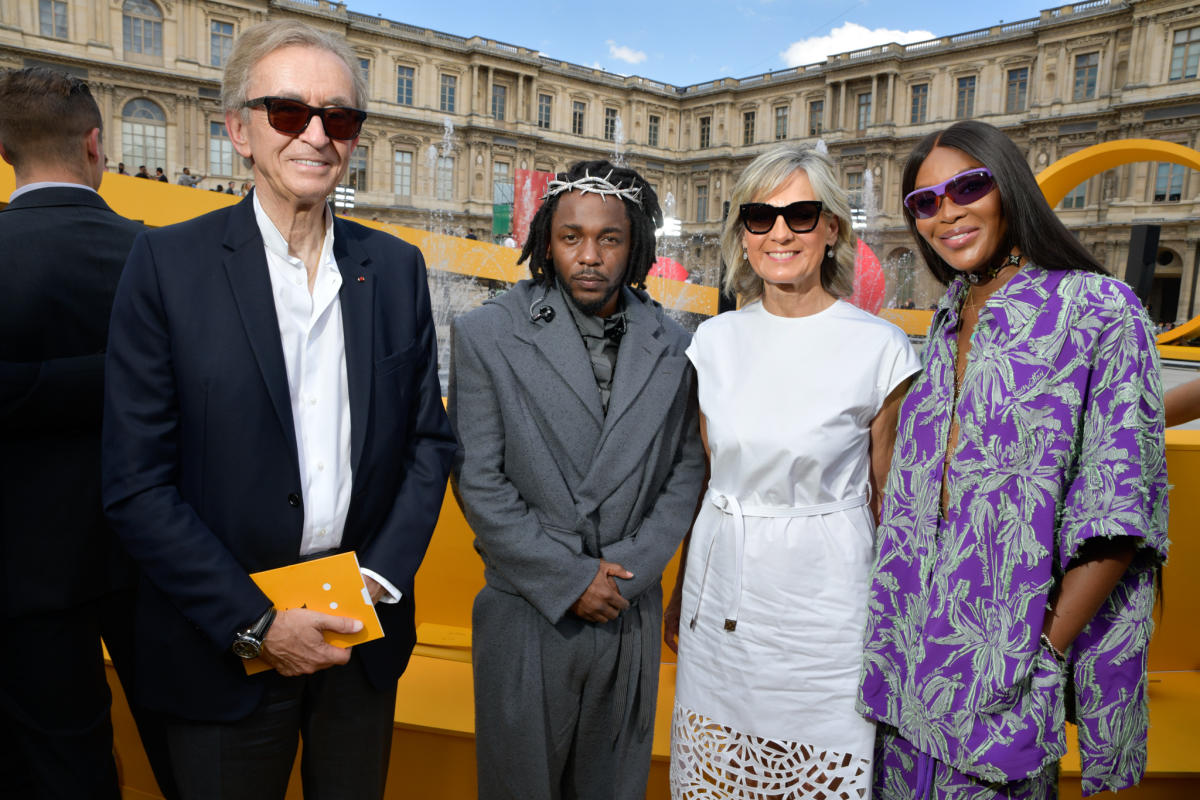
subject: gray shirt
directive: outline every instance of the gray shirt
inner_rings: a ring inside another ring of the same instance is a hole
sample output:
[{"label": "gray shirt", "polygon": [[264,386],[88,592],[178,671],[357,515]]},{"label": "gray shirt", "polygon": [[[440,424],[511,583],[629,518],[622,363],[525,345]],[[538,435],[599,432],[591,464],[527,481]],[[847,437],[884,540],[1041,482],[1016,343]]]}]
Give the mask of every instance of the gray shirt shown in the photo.
[{"label": "gray shirt", "polygon": [[588,351],[597,386],[600,393],[602,408],[607,411],[620,341],[625,331],[626,323],[625,310],[622,301],[615,313],[606,318],[588,314],[579,309],[567,293],[563,292],[566,305]]}]

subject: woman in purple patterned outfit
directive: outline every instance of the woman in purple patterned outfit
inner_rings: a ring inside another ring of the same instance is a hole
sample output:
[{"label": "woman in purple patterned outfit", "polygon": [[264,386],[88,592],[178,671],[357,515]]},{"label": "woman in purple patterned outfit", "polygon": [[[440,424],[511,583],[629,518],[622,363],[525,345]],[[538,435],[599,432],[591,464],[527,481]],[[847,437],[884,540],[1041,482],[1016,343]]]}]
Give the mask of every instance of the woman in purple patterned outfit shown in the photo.
[{"label": "woman in purple patterned outfit", "polygon": [[1144,772],[1147,723],[1146,660],[1157,571],[1167,553],[1166,471],[1159,364],[1148,319],[1128,286],[1110,277],[1053,215],[1021,153],[1002,132],[971,120],[927,137],[915,149],[902,175],[908,223],[930,270],[949,288],[933,317],[920,375],[902,405],[872,580],[859,710],[879,723],[874,787],[876,799],[1055,798],[1067,717],[1078,723],[1085,795],[1135,784]]}]

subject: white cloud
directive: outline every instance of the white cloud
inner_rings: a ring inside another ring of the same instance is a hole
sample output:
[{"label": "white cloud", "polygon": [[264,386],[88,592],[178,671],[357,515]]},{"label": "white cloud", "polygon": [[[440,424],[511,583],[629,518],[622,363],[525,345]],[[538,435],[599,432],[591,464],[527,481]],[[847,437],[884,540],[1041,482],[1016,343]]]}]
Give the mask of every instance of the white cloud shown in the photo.
[{"label": "white cloud", "polygon": [[887,43],[907,44],[935,38],[933,33],[923,30],[900,31],[883,28],[870,29],[852,22],[847,22],[839,27],[832,29],[828,35],[810,37],[793,43],[780,55],[788,67],[822,62],[830,55],[848,52]]},{"label": "white cloud", "polygon": [[640,63],[646,59],[646,53],[623,45],[618,45],[612,40],[607,40],[610,56],[618,60],[631,64],[636,64]]}]

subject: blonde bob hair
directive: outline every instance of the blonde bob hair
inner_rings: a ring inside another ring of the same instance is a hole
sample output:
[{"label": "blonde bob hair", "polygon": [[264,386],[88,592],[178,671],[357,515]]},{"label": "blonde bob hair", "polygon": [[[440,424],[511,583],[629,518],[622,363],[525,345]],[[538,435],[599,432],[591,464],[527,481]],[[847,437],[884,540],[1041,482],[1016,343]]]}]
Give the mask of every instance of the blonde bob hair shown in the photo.
[{"label": "blonde bob hair", "polygon": [[264,22],[248,28],[237,40],[226,64],[222,83],[221,100],[224,111],[241,113],[246,120],[245,102],[252,69],[257,63],[276,50],[291,46],[311,47],[326,50],[340,58],[346,65],[352,78],[354,95],[351,101],[356,108],[363,109],[367,100],[367,87],[357,63],[357,59],[344,38],[339,35],[319,30],[296,20],[277,20]]},{"label": "blonde bob hair", "polygon": [[833,258],[823,257],[820,270],[821,286],[834,297],[847,297],[853,293],[856,238],[853,233],[850,208],[846,192],[839,184],[832,161],[826,154],[812,148],[783,145],[772,149],[756,157],[742,173],[734,187],[730,201],[730,212],[726,219],[721,237],[721,255],[729,267],[724,283],[724,292],[740,297],[744,304],[759,299],[763,293],[763,282],[743,255],[743,229],[739,209],[742,204],[761,201],[782,187],[798,169],[806,174],[816,199],[823,203],[823,214],[831,215],[839,223]]}]

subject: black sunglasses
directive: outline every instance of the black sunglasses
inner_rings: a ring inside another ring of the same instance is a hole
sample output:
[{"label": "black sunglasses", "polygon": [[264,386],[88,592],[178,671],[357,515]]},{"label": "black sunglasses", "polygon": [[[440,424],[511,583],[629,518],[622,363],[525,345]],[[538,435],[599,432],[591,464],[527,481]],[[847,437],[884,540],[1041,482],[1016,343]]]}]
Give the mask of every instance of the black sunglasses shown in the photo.
[{"label": "black sunglasses", "polygon": [[303,133],[314,116],[320,117],[325,133],[329,138],[339,140],[351,140],[357,137],[367,116],[367,111],[346,106],[313,107],[294,99],[270,96],[265,96],[245,101],[243,105],[250,108],[261,106],[265,108],[269,125],[281,133],[296,135]]},{"label": "black sunglasses", "polygon": [[765,203],[747,203],[739,206],[740,221],[749,233],[760,235],[768,233],[774,227],[777,217],[782,215],[788,228],[793,232],[799,234],[810,232],[817,226],[823,209],[823,203],[819,201],[799,201],[783,206],[777,206]]}]

